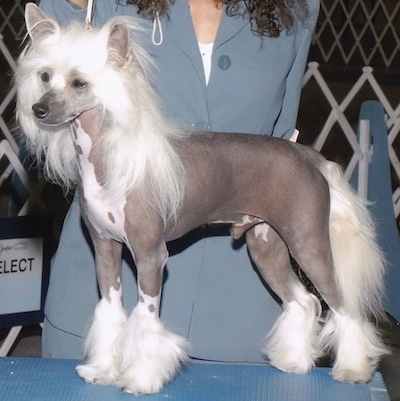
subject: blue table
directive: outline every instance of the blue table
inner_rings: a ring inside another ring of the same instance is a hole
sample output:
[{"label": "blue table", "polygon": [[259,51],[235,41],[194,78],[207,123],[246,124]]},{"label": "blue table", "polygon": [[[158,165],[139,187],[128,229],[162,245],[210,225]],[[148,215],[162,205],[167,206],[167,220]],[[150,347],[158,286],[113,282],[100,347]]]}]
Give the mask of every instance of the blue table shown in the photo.
[{"label": "blue table", "polygon": [[306,375],[299,375],[283,373],[267,365],[224,364],[208,363],[190,363],[158,394],[142,396],[136,396],[125,393],[111,386],[104,386],[84,383],[75,373],[75,367],[80,361],[68,360],[6,357],[0,359],[0,401],[101,401],[140,400],[153,401],[157,400],[198,401],[303,401],[390,401],[380,373],[376,373],[370,383],[352,385],[335,382],[330,376],[328,368],[318,368]]}]

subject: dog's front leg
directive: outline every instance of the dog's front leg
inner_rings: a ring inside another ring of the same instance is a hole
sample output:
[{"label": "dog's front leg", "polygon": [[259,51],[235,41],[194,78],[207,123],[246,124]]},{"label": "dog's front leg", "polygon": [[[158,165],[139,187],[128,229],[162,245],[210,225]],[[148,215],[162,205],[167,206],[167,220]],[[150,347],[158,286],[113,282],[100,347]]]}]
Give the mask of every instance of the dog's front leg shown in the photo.
[{"label": "dog's front leg", "polygon": [[86,338],[85,347],[85,357],[86,363],[77,367],[77,374],[87,382],[93,382],[101,384],[115,384],[118,373],[118,365],[116,360],[115,347],[116,339],[120,333],[122,328],[126,321],[126,315],[122,305],[122,289],[120,277],[121,261],[121,251],[122,245],[115,241],[100,237],[97,232],[89,227],[95,251],[96,266],[96,270],[101,299],[97,305],[94,314],[93,320]]},{"label": "dog's front leg", "polygon": [[[155,246],[143,243],[131,250],[135,257],[138,276],[138,291],[139,299],[137,304],[123,329],[118,341],[118,352],[120,360],[120,372],[118,380],[118,386],[127,392],[137,394],[145,394],[158,392],[167,381],[171,380],[180,366],[187,358],[186,343],[185,339],[167,330],[160,321],[159,314],[163,276],[163,270],[167,257],[165,242]],[[140,241],[144,238],[135,237],[135,242]]]}]

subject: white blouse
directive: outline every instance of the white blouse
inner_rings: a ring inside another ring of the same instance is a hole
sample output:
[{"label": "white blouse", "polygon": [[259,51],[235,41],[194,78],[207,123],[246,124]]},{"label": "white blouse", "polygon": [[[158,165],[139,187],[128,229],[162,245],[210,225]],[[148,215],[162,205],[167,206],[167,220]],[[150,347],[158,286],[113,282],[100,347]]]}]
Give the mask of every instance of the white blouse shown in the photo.
[{"label": "white blouse", "polygon": [[202,57],[204,71],[206,83],[207,86],[208,84],[210,75],[211,67],[211,59],[214,43],[205,44],[198,42],[199,49]]}]

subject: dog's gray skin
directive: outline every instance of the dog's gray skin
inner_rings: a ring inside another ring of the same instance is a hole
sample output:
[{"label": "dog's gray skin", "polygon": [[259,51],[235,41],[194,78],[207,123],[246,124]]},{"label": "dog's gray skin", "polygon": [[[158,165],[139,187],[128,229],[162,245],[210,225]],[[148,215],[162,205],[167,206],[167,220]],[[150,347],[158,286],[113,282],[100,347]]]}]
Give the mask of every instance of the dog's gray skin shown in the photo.
[{"label": "dog's gray skin", "polygon": [[[157,167],[157,160],[149,159],[141,179],[130,189],[115,197],[107,182],[110,154],[125,154],[127,144],[119,142],[106,153],[103,142],[115,134],[119,118],[96,92],[96,83],[80,71],[78,61],[76,69],[65,71],[62,87],[52,80],[58,72],[50,65],[39,74],[41,93],[30,111],[39,126],[70,126],[78,162],[82,216],[89,230],[94,246],[98,281],[102,298],[97,308],[87,341],[87,364],[78,367],[78,373],[87,381],[116,385],[131,393],[150,393],[158,391],[172,378],[182,362],[186,360],[185,341],[164,329],[158,317],[163,279],[163,269],[168,256],[166,243],[199,226],[217,222],[230,222],[233,239],[245,236],[249,253],[265,281],[282,301],[284,311],[270,334],[264,351],[272,364],[285,371],[304,373],[314,366],[315,360],[329,347],[337,354],[332,376],[339,381],[364,382],[369,380],[380,357],[385,351],[375,327],[367,320],[372,315],[379,316],[384,267],[383,258],[376,243],[374,227],[365,205],[351,190],[337,166],[309,147],[266,136],[224,133],[182,133],[165,138],[163,132],[153,133],[152,142],[143,149],[162,144],[171,149],[164,168],[175,163],[182,175],[175,181],[182,197],[171,207],[163,208],[165,193],[171,188],[158,186],[163,168]],[[137,77],[141,75],[139,55],[132,50],[129,29],[122,19],[115,19],[99,32],[109,29],[107,67],[118,73],[127,68],[132,76],[132,87],[139,92]],[[123,243],[132,251],[137,268],[139,301],[128,320],[121,306],[120,264]],[[59,30],[56,23],[48,19],[34,5],[26,8],[26,19],[35,52],[35,45]],[[322,332],[318,324],[319,301],[305,290],[292,269],[290,257],[294,259],[315,286],[332,311]],[[150,107],[158,113],[157,106],[150,103],[136,105],[142,114]],[[154,89],[144,84],[145,90],[139,98],[142,103]],[[145,139],[150,132],[140,132]]]}]

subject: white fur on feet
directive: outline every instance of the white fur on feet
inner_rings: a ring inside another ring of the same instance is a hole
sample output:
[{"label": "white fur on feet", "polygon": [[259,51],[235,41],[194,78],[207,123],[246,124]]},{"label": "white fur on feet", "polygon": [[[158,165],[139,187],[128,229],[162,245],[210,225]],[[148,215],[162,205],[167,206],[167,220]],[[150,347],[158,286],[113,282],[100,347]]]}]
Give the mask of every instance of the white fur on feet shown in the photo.
[{"label": "white fur on feet", "polygon": [[180,365],[187,360],[187,343],[185,339],[165,329],[157,316],[151,315],[144,311],[141,304],[138,304],[134,310],[118,339],[118,343],[117,347],[119,360],[119,373],[116,385],[127,392],[135,394],[144,394],[155,393],[161,390],[164,384],[173,378]]},{"label": "white fur on feet", "polygon": [[345,315],[332,311],[328,321],[321,332],[321,340],[322,346],[326,349],[333,349],[335,353],[335,362],[332,369],[332,375],[335,380],[352,383],[359,382],[364,383],[369,381],[380,359],[383,355],[388,353],[381,341],[374,325],[367,320],[363,319],[355,319]]},{"label": "white fur on feet", "polygon": [[318,299],[300,287],[297,291],[296,301],[292,301],[284,305],[284,310],[274,325],[267,337],[267,343],[263,352],[268,358],[271,365],[283,371],[294,373],[303,374],[309,371],[315,364],[315,360],[321,356],[321,352],[318,346],[318,337],[320,329],[318,321],[321,307]]},{"label": "white fur on feet", "polygon": [[86,381],[101,384],[115,384],[117,376],[117,371],[115,361],[115,341],[127,319],[120,301],[120,294],[115,294],[111,296],[111,302],[103,297],[96,307],[92,324],[86,339],[85,346],[85,354],[86,364],[77,366],[76,370],[79,376]]}]

